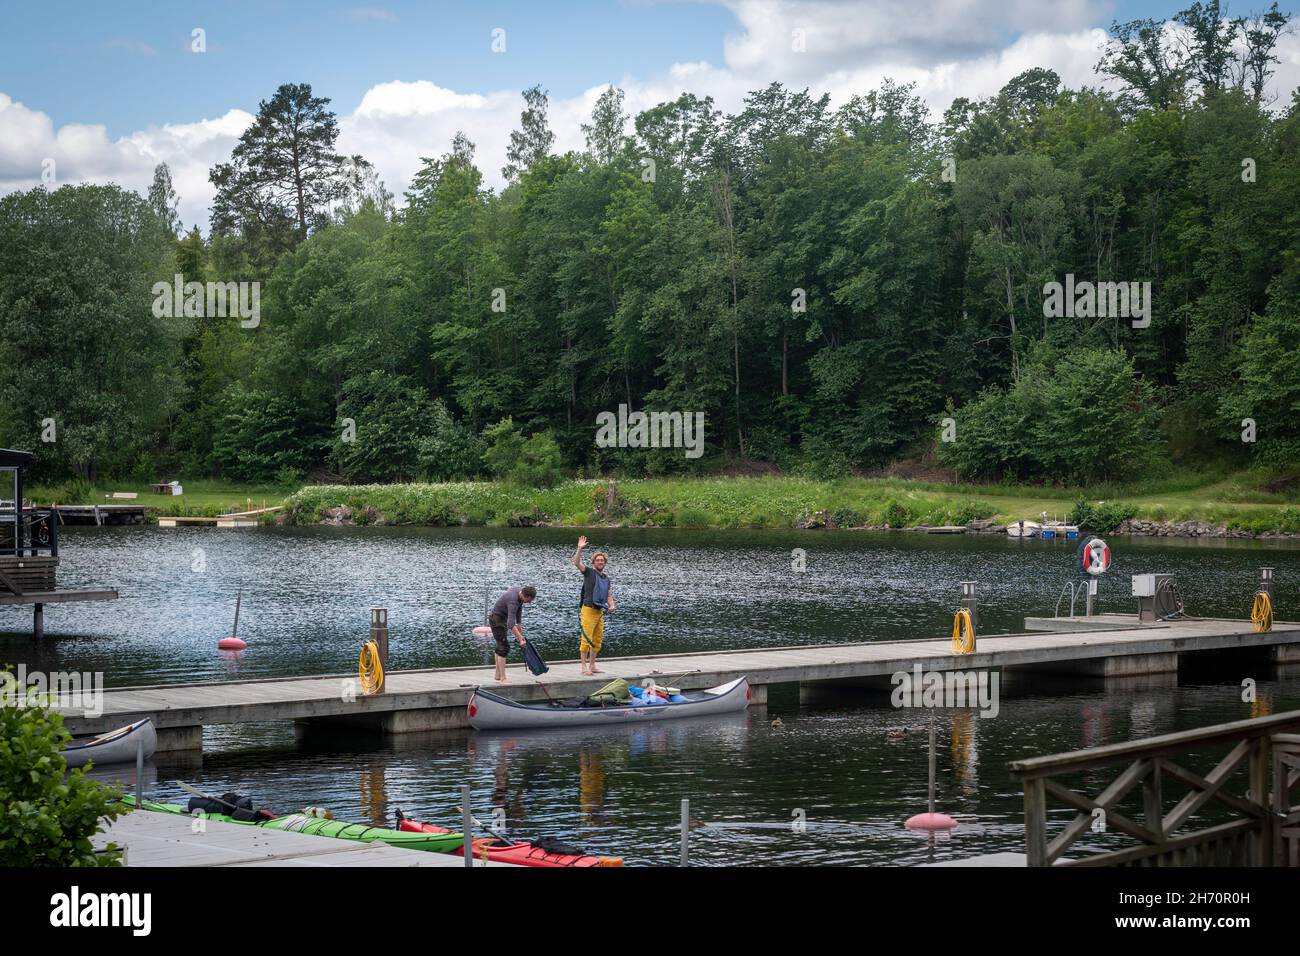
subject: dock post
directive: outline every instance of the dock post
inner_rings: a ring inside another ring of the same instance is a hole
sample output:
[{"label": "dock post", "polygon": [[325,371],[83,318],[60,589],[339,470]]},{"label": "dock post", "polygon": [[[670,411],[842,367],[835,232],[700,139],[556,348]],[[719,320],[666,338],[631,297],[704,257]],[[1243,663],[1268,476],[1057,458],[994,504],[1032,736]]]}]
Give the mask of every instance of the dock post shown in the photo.
[{"label": "dock post", "polygon": [[473,865],[472,837],[473,827],[473,821],[471,803],[471,791],[469,785],[462,785],[461,794],[463,814],[463,844],[464,866],[471,869]]},{"label": "dock post", "polygon": [[966,609],[970,614],[972,626],[978,632],[978,625],[977,602],[975,589],[976,581],[960,581],[961,593],[960,606]]},{"label": "dock post", "polygon": [[379,650],[380,662],[386,672],[388,665],[388,659],[389,645],[387,608],[371,608],[370,639],[375,642]]},{"label": "dock post", "polygon": [[1259,570],[1259,583],[1258,590],[1266,592],[1269,598],[1270,604],[1276,604],[1273,588],[1273,574],[1274,568],[1270,567],[1261,567]]},{"label": "dock post", "polygon": [[370,639],[377,645],[383,676],[380,683],[379,693],[383,692],[387,677],[389,653],[388,618],[386,608],[371,607]]},{"label": "dock post", "polygon": [[689,798],[684,798],[681,802],[681,832],[680,855],[679,866],[684,867],[689,866]]},{"label": "dock post", "polygon": [[1098,580],[1094,577],[1090,577],[1086,583],[1087,592],[1086,597],[1086,604],[1085,617],[1092,617],[1094,614],[1095,602],[1098,586]]},{"label": "dock post", "polygon": [[44,607],[43,603],[35,603],[33,615],[33,635],[35,639],[39,639],[43,638],[44,629],[43,622]]}]

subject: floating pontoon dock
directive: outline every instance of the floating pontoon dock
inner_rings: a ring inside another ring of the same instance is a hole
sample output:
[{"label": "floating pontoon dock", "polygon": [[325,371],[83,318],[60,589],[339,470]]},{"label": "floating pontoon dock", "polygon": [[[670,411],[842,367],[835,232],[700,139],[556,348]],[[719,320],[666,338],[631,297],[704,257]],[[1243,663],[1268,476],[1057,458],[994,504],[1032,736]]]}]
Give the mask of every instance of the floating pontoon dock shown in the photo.
[{"label": "floating pontoon dock", "polygon": [[[1271,631],[1257,634],[1248,620],[1202,619],[1141,625],[1134,615],[1112,614],[1077,620],[1077,630],[979,636],[975,654],[954,655],[950,640],[883,641],[601,659],[604,674],[594,678],[581,676],[577,661],[553,663],[544,680],[550,695],[557,698],[590,692],[617,675],[631,679],[657,677],[688,688],[710,687],[746,674],[750,680],[753,704],[766,703],[768,685],[798,683],[802,698],[812,700],[822,691],[888,689],[890,676],[898,672],[1005,669],[1011,672],[1054,672],[1112,679],[1164,677],[1175,680],[1180,661],[1191,655],[1212,652],[1256,653],[1279,665],[1300,664],[1300,623],[1276,623]],[[130,687],[104,691],[102,714],[89,718],[76,708],[60,708],[73,734],[100,733],[148,715],[158,730],[158,750],[200,750],[204,725],[276,720],[357,724],[395,733],[467,727],[466,705],[473,687],[479,684],[514,700],[542,699],[544,692],[521,665],[509,667],[510,684],[494,685],[491,666],[388,671],[383,694],[365,698],[356,687],[356,674]]]},{"label": "floating pontoon dock", "polygon": [[213,525],[219,528],[243,528],[258,527],[260,516],[280,511],[283,506],[274,506],[249,511],[211,516],[160,516],[157,523],[160,528],[177,527],[184,524]]}]

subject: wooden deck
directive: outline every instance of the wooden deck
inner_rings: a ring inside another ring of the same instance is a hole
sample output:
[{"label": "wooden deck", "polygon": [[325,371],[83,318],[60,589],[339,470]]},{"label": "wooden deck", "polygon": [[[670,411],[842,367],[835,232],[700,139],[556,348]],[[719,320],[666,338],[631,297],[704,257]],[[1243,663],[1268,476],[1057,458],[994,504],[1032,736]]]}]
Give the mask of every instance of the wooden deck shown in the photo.
[{"label": "wooden deck", "polygon": [[176,527],[187,524],[214,525],[219,528],[245,528],[258,527],[260,516],[281,511],[283,506],[274,506],[244,512],[224,514],[216,516],[162,516],[157,519],[159,528]]},{"label": "wooden deck", "polygon": [[[765,703],[768,684],[794,683],[835,687],[834,682],[887,677],[918,665],[927,670],[976,670],[1009,667],[1070,670],[1074,666],[1107,678],[1176,671],[1179,654],[1257,648],[1280,661],[1300,661],[1300,623],[1278,623],[1270,633],[1256,634],[1249,621],[1208,619],[1138,627],[1135,615],[1110,615],[1111,629],[979,637],[976,654],[954,656],[950,640],[886,641],[600,659],[605,674],[595,678],[580,676],[578,661],[554,661],[543,682],[554,698],[588,693],[614,677],[672,679],[672,683],[689,688],[709,687],[746,674],[753,688],[753,703]],[[494,686],[491,666],[389,671],[384,695],[361,697],[352,674],[205,683],[142,686],[105,690],[102,715],[87,718],[78,708],[60,707],[73,734],[99,733],[148,715],[160,730],[160,750],[201,748],[203,725],[271,720],[347,720],[371,722],[392,733],[466,726],[465,706],[473,688],[480,684],[515,700],[543,699],[543,690],[522,665],[512,665],[509,685]],[[175,743],[167,742],[169,728],[182,732]]]},{"label": "wooden deck", "polygon": [[[449,867],[465,869],[464,857],[371,843],[363,843],[208,820],[204,832],[192,832],[193,818],[140,810],[124,814],[93,839],[97,849],[112,841],[127,850],[127,865],[134,867]],[[511,864],[475,860],[474,865],[519,868]]]}]

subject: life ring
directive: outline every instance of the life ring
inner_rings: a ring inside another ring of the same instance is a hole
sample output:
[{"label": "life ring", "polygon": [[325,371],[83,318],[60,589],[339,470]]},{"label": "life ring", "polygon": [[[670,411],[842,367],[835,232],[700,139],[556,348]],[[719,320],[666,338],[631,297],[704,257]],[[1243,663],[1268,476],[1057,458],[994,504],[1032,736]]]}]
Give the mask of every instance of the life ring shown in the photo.
[{"label": "life ring", "polygon": [[1104,540],[1097,537],[1093,537],[1082,544],[1079,549],[1081,572],[1096,576],[1103,574],[1109,569],[1111,562],[1111,554],[1108,546]]}]

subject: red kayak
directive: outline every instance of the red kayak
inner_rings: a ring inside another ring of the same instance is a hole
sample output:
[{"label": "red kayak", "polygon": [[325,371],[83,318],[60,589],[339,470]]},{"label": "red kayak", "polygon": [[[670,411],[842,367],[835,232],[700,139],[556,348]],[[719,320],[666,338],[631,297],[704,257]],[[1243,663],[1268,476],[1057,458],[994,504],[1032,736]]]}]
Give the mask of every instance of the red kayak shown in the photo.
[{"label": "red kayak", "polygon": [[[475,857],[481,858],[486,854],[489,861],[533,867],[620,867],[624,864],[622,858],[548,852],[528,842],[513,842],[497,837],[482,837],[473,839],[472,844]],[[454,832],[448,829],[407,819],[400,819],[398,828],[403,831],[439,834]],[[457,855],[464,856],[463,844],[452,851]]]}]

